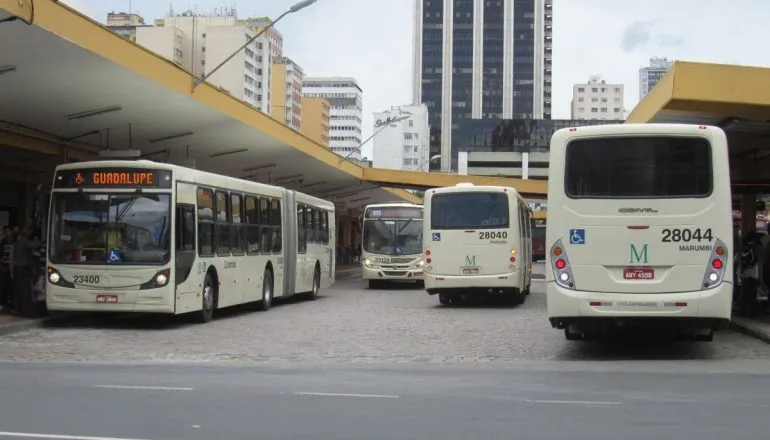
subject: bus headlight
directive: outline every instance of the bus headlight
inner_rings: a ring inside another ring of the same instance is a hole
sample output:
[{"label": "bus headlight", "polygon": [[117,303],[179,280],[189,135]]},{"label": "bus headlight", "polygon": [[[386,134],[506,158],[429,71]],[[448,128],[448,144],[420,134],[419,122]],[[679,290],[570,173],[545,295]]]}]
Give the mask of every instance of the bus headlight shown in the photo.
[{"label": "bus headlight", "polygon": [[144,290],[158,288],[166,286],[170,280],[170,269],[166,268],[158,272],[148,281],[140,285],[140,290]]},{"label": "bus headlight", "polygon": [[48,280],[53,284],[57,284],[61,281],[61,277],[59,273],[53,270],[50,270],[48,276]]},{"label": "bus headlight", "polygon": [[364,258],[363,261],[365,267],[369,268],[373,268],[375,265],[373,261],[368,258]]},{"label": "bus headlight", "polygon": [[425,264],[424,260],[421,260],[416,263],[417,268],[418,267],[423,267]]},{"label": "bus headlight", "polygon": [[163,286],[167,284],[168,280],[168,276],[163,272],[156,274],[155,280],[155,284],[159,286]]}]

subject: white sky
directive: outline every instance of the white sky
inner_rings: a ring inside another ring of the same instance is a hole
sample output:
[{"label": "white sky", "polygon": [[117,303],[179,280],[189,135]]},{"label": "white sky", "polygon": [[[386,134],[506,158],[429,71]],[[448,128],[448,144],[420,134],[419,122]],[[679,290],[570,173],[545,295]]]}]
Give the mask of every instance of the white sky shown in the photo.
[{"label": "white sky", "polygon": [[[554,0],[554,119],[569,119],[572,84],[587,81],[591,74],[601,74],[607,82],[625,84],[625,106],[629,111],[636,105],[638,93],[638,69],[654,56],[693,61],[770,66],[770,51],[760,49],[770,38],[770,28],[766,23],[770,13],[770,2],[755,0],[734,0],[730,2],[710,0]],[[411,98],[413,0],[320,0],[296,15],[287,16],[277,27],[284,36],[284,54],[302,66],[308,76],[351,76],[357,79],[364,92],[364,139],[371,135],[372,113],[395,105],[408,104]],[[211,12],[217,6],[237,7],[239,17],[258,16],[277,16],[298,0],[205,0],[165,2],[161,0],[61,0],[97,20],[104,22],[109,11],[127,12],[131,3],[132,11],[141,15],[149,22],[166,14],[171,4],[177,12],[192,8],[203,14]],[[371,157],[371,143],[363,148],[364,155]]]}]

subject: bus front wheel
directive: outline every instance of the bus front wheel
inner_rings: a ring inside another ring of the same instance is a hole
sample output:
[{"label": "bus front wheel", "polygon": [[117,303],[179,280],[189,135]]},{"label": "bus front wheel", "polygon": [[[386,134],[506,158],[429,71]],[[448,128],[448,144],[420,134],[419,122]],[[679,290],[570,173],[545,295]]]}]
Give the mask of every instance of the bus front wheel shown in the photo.
[{"label": "bus front wheel", "polygon": [[211,274],[206,274],[204,281],[201,295],[202,297],[202,308],[198,313],[197,320],[201,323],[206,323],[212,320],[216,301],[216,291]]}]

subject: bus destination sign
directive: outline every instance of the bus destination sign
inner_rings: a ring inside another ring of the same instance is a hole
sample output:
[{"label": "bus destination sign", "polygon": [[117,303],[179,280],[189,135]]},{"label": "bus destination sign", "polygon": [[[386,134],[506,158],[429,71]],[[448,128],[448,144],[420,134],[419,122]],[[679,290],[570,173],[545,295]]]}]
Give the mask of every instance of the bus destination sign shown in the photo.
[{"label": "bus destination sign", "polygon": [[374,219],[387,218],[391,219],[396,218],[406,218],[411,219],[418,218],[422,218],[423,214],[422,208],[404,207],[371,207],[366,210],[365,215],[365,219]]},{"label": "bus destination sign", "polygon": [[88,169],[59,170],[56,175],[54,184],[55,188],[172,188],[171,171],[165,170],[134,168],[91,168]]}]

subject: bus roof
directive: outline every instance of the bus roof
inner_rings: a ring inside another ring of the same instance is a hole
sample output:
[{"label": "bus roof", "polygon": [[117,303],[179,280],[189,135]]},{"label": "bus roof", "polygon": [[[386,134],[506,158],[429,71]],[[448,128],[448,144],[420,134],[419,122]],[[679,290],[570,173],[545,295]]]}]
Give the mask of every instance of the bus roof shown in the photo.
[{"label": "bus roof", "polygon": [[690,135],[698,136],[711,135],[715,132],[724,133],[719,127],[714,126],[690,124],[656,123],[636,124],[611,124],[563,128],[558,130],[553,134],[551,144],[551,151],[555,146],[564,145],[568,139],[573,137],[596,136],[621,135]]},{"label": "bus roof", "polygon": [[386,202],[382,203],[367,204],[365,208],[382,207],[409,207],[422,208],[424,205],[419,205],[406,202]]}]

